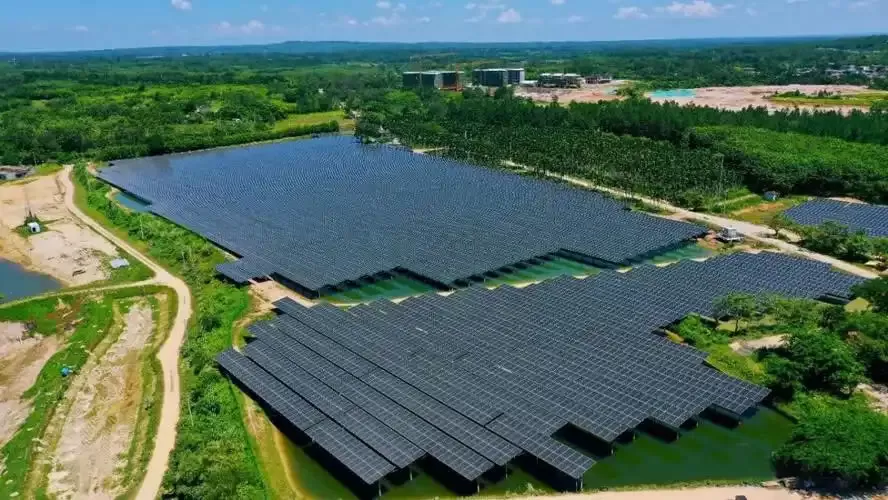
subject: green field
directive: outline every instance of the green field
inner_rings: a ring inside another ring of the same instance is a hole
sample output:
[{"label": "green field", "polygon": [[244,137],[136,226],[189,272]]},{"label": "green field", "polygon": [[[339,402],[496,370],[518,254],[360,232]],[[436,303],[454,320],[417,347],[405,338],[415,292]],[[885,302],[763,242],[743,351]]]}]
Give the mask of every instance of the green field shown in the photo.
[{"label": "green field", "polygon": [[272,130],[275,132],[282,132],[296,128],[322,124],[334,121],[338,122],[341,130],[354,130],[354,120],[347,118],[344,112],[339,110],[304,114],[293,114],[275,123]]},{"label": "green field", "polygon": [[770,101],[780,103],[797,105],[820,106],[852,106],[869,107],[877,102],[888,100],[888,92],[882,91],[872,91],[850,94],[834,94],[825,96],[811,95],[779,95],[768,98]]}]

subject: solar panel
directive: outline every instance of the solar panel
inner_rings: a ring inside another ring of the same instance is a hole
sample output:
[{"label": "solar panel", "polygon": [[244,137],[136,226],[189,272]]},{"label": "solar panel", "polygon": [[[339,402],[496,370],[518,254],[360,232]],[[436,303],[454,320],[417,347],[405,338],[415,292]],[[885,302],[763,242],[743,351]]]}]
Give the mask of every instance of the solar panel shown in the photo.
[{"label": "solar panel", "polygon": [[470,288],[446,296],[428,295],[398,303],[382,302],[342,309],[331,306],[305,308],[288,299],[275,303],[283,315],[250,328],[257,338],[244,352],[285,384],[298,400],[315,405],[323,416],[399,468],[426,454],[469,481],[494,468],[508,463],[524,452],[571,478],[578,479],[595,461],[552,437],[568,424],[607,443],[648,420],[675,430],[710,407],[733,413],[737,418],[768,396],[768,390],[723,374],[705,364],[706,354],[656,335],[655,331],[694,313],[712,316],[716,300],[730,292],[773,293],[797,297],[850,297],[849,288],[863,279],[833,271],[829,265],[768,252],[754,255],[741,253],[717,257],[703,262],[686,261],[662,268],[644,265],[626,273],[607,271],[586,279],[561,278],[526,287]]},{"label": "solar panel", "polygon": [[855,203],[826,199],[816,199],[791,208],[785,212],[786,216],[798,224],[807,225],[819,225],[829,221],[836,222],[846,226],[853,231],[862,231],[872,237],[888,237],[888,206],[859,203]]},{"label": "solar panel", "polygon": [[220,265],[217,270],[240,283],[256,277],[275,275],[311,291],[397,268],[407,269],[445,285],[541,255],[567,250],[612,265],[625,263],[706,233],[703,226],[654,217],[629,210],[622,204],[597,193],[386,146],[367,146],[352,138],[323,138],[318,139],[118,161],[98,174],[103,180],[152,203],[149,210],[201,235],[241,257],[238,261]]},{"label": "solar panel", "polygon": [[395,467],[356,438],[336,423],[330,420],[326,420],[306,430],[306,434],[323,449],[330,454],[367,484],[372,484],[381,479],[389,473],[394,471]]}]

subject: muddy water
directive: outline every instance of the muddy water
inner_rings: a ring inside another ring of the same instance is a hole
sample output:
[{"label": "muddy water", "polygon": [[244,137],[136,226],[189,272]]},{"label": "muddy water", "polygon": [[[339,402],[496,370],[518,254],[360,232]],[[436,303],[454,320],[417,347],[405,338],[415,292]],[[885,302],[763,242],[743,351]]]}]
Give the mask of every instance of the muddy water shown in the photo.
[{"label": "muddy water", "polygon": [[29,271],[17,264],[0,258],[0,303],[16,300],[22,298],[40,294],[61,288],[62,284],[53,278],[49,276]]}]

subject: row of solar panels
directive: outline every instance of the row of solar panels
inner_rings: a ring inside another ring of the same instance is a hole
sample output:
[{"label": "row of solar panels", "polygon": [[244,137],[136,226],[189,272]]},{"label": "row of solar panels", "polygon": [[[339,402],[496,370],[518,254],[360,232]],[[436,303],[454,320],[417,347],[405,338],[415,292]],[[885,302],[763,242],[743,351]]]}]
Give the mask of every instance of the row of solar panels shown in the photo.
[{"label": "row of solar panels", "polygon": [[275,273],[310,290],[401,267],[444,284],[563,249],[613,264],[626,262],[673,246],[707,232],[702,226],[658,218],[626,210],[624,205],[599,194],[392,148],[363,146],[345,137],[312,140],[218,151],[121,161],[99,173],[101,178],[152,203],[151,211],[198,233],[243,258],[240,262],[219,269],[236,281]]},{"label": "row of solar panels", "polygon": [[888,206],[853,203],[827,199],[818,199],[803,203],[790,209],[785,212],[786,216],[798,224],[807,225],[819,225],[829,221],[836,222],[846,226],[853,231],[863,231],[870,237],[888,237]]},{"label": "row of solar panels", "polygon": [[[344,310],[325,305],[306,309],[287,299],[276,303],[283,315],[250,328],[256,339],[240,354],[230,351],[219,358],[220,365],[261,400],[369,485],[427,454],[469,482],[523,454],[535,457],[568,478],[579,479],[595,461],[552,437],[567,424],[607,443],[647,420],[675,428],[712,406],[739,416],[766,397],[767,390],[724,375],[704,364],[705,354],[651,333],[691,313],[711,314],[714,301],[729,291],[776,293],[803,297],[844,296],[859,279],[835,272],[826,265],[775,254],[736,254],[702,262],[686,262],[663,268],[644,267],[627,273],[607,271],[586,280],[563,278],[524,288],[471,288],[446,296],[430,294],[400,303],[380,302]],[[359,427],[351,419],[363,419]]]}]

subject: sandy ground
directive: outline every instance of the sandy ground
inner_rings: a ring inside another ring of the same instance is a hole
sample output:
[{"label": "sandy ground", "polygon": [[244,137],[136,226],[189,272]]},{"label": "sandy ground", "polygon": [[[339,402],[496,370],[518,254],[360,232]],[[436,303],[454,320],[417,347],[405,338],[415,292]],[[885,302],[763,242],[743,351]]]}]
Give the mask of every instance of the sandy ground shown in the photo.
[{"label": "sandy ground", "polygon": [[530,98],[538,102],[552,102],[557,97],[558,102],[564,104],[572,102],[593,102],[619,100],[622,99],[613,92],[628,82],[624,80],[616,80],[610,83],[604,84],[586,85],[580,89],[558,89],[517,87],[515,91],[515,96]]},{"label": "sandy ground", "polygon": [[0,417],[0,446],[4,445],[28,416],[31,406],[31,401],[21,399],[22,394],[33,385],[46,362],[62,346],[63,340],[56,336],[42,337],[38,336],[27,338],[25,324],[0,322]]},{"label": "sandy ground", "polygon": [[48,493],[60,499],[79,498],[112,499],[124,493],[125,487],[118,482],[116,471],[128,466],[125,455],[131,443],[139,414],[141,391],[141,366],[140,353],[149,343],[153,329],[152,310],[145,302],[131,307],[124,319],[124,327],[120,336],[97,363],[77,375],[82,380],[62,426],[52,459],[52,470],[48,477]]},{"label": "sandy ground", "polygon": [[651,98],[652,102],[660,102],[673,101],[680,104],[714,107],[731,110],[740,110],[750,106],[757,107],[764,107],[772,111],[788,109],[827,109],[848,112],[854,109],[864,110],[867,108],[850,106],[799,106],[769,101],[767,98],[775,93],[793,92],[797,90],[804,94],[815,95],[821,91],[845,94],[865,92],[870,90],[862,86],[840,85],[787,85],[783,86],[722,87],[711,87],[696,89],[696,97],[687,97]]},{"label": "sandy ground", "polygon": [[[74,218],[65,207],[63,192],[57,175],[29,179],[25,182],[18,182],[0,185],[0,255],[29,269],[48,274],[69,286],[79,286],[107,279],[106,263],[118,255],[113,245]],[[39,218],[49,223],[49,227],[43,233],[24,238],[14,232],[15,228],[23,224],[29,209]]]},{"label": "sandy ground", "polygon": [[736,352],[743,355],[750,355],[759,349],[768,348],[776,348],[782,346],[784,343],[784,335],[774,335],[752,340],[741,340],[735,341],[730,344],[731,349]]},{"label": "sandy ground", "polygon": [[872,405],[874,409],[883,413],[888,414],[888,386],[880,384],[860,384],[856,389],[867,395],[872,401]]},{"label": "sandy ground", "polygon": [[262,313],[269,311],[273,309],[273,302],[285,298],[290,298],[299,304],[305,307],[312,307],[319,303],[301,295],[273,280],[269,280],[264,282],[252,282],[250,286],[250,291],[263,305]]}]

